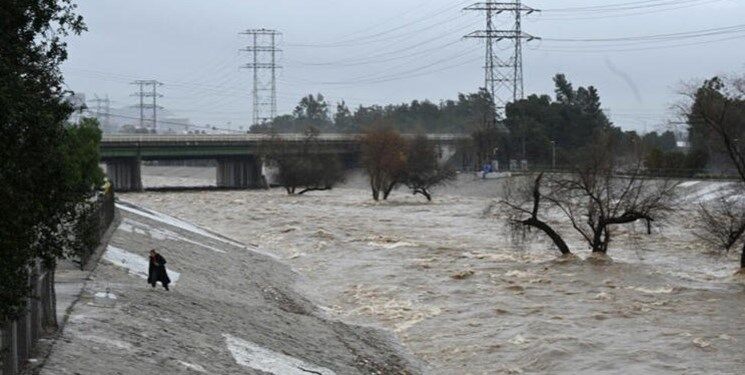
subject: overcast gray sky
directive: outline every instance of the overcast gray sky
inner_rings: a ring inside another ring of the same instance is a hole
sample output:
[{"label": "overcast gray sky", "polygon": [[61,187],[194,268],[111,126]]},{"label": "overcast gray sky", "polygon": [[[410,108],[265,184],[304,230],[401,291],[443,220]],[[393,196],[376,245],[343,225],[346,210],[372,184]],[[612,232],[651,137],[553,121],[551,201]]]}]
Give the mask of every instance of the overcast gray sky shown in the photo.
[{"label": "overcast gray sky", "polygon": [[[87,95],[109,96],[117,107],[135,104],[134,87],[127,83],[135,79],[156,79],[166,84],[160,89],[164,96],[159,102],[174,116],[189,118],[194,124],[238,128],[251,122],[251,71],[240,68],[251,56],[238,50],[250,42],[238,32],[246,29],[270,28],[282,31],[278,96],[278,113],[289,113],[302,95],[321,92],[333,103],[343,99],[351,106],[408,102],[414,99],[429,99],[434,102],[455,97],[460,92],[475,92],[483,83],[483,42],[460,38],[471,31],[484,28],[483,14],[460,10],[474,1],[434,0],[307,0],[78,0],[80,14],[84,16],[90,31],[69,41],[69,61],[62,66],[69,88]],[[561,71],[576,85],[595,85],[614,122],[625,129],[656,130],[672,117],[669,106],[679,98],[676,92],[681,81],[745,70],[745,0],[563,0],[559,1],[537,0],[523,3],[546,11],[525,16],[523,31],[545,39],[528,43],[524,50],[525,93],[553,93],[552,76]],[[501,17],[500,27],[509,27],[508,16]],[[675,33],[640,40],[634,37]]]}]

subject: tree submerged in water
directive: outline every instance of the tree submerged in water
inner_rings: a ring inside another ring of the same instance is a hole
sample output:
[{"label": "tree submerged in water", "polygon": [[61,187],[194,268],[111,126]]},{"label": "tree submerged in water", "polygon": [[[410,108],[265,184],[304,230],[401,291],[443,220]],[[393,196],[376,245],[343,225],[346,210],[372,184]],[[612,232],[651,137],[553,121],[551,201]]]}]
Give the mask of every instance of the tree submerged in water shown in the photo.
[{"label": "tree submerged in water", "polygon": [[732,194],[734,195],[720,197],[713,201],[700,204],[696,219],[696,230],[694,234],[705,242],[714,247],[728,252],[737,246],[741,247],[740,265],[741,269],[745,269],[745,238],[742,237],[745,232],[745,197],[741,194]]},{"label": "tree submerged in water", "polygon": [[725,167],[734,170],[738,178],[737,187],[731,194],[719,198],[716,202],[701,205],[698,214],[699,229],[696,234],[706,242],[727,251],[742,242],[739,273],[745,273],[745,221],[742,194],[745,183],[745,155],[739,143],[745,136],[745,76],[732,78],[717,77],[704,81],[702,85],[687,93],[691,102],[683,111],[688,120],[692,148],[696,151],[711,153],[727,161]]},{"label": "tree submerged in water", "polygon": [[299,149],[293,151],[291,147],[285,147],[281,139],[275,139],[270,141],[272,145],[270,154],[268,156],[269,162],[278,168],[277,182],[286,189],[287,193],[291,195],[297,194],[301,195],[307,192],[314,191],[330,190],[336,185],[344,180],[344,172],[341,163],[336,155],[320,153],[322,149],[318,143],[318,137],[320,133],[316,128],[310,127],[305,131],[305,138]]},{"label": "tree submerged in water", "polygon": [[372,192],[373,199],[377,201],[381,199],[386,200],[392,191],[401,180],[405,173],[406,166],[407,148],[406,142],[402,136],[396,131],[389,127],[382,125],[380,127],[369,131],[362,137],[362,164],[368,175],[370,185]]},{"label": "tree submerged in water", "polygon": [[676,202],[675,183],[666,179],[653,180],[646,178],[641,159],[619,159],[614,151],[613,144],[607,137],[598,136],[596,144],[578,152],[570,171],[546,175],[540,174],[533,180],[523,181],[524,187],[506,189],[500,204],[507,209],[509,221],[513,228],[530,227],[539,229],[549,236],[562,254],[569,254],[570,250],[563,237],[547,220],[541,218],[541,214],[551,210],[558,213],[583,239],[594,254],[603,256],[607,254],[616,226],[630,224],[640,221],[646,224],[648,234],[651,234],[651,223],[664,219],[673,210]]},{"label": "tree submerged in water", "polygon": [[423,195],[428,201],[432,201],[432,195],[431,190],[435,187],[448,183],[456,178],[456,173],[454,168],[448,165],[443,165],[439,160],[439,153],[436,145],[424,135],[419,135],[409,142],[407,155],[405,172],[401,182],[408,187],[414,195],[419,194]]},{"label": "tree submerged in water", "polygon": [[440,162],[440,153],[435,143],[429,140],[426,135],[420,134],[409,142],[400,134],[388,126],[368,131],[362,139],[362,163],[368,175],[374,200],[386,200],[397,185],[402,184],[408,187],[414,195],[423,195],[428,201],[432,201],[432,188],[445,184],[455,179],[456,175],[455,169]]}]

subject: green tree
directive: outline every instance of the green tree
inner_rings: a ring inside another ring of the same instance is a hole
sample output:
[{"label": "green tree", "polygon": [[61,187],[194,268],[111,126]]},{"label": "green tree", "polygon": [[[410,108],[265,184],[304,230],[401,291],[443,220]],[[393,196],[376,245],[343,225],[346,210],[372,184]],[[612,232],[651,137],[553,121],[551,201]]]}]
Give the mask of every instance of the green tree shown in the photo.
[{"label": "green tree", "polygon": [[525,157],[536,164],[550,165],[552,160],[552,140],[560,156],[564,157],[570,152],[590,144],[599,134],[614,134],[619,140],[624,137],[624,133],[614,127],[603,112],[598,91],[593,86],[575,88],[564,74],[558,74],[554,77],[555,89],[555,100],[547,95],[531,95],[526,98],[507,105],[504,123],[509,130],[509,136],[505,138],[500,146],[500,153],[503,161]]},{"label": "green tree", "polygon": [[322,94],[316,94],[316,96],[310,95],[303,97],[295,108],[293,113],[296,119],[307,121],[315,125],[326,125],[330,122],[328,105]]},{"label": "green tree", "polygon": [[58,234],[60,224],[80,197],[69,184],[77,179],[67,176],[64,146],[66,135],[64,124],[73,110],[64,100],[63,79],[58,66],[67,58],[65,36],[82,32],[85,28],[82,18],[75,13],[75,5],[69,0],[18,0],[4,3],[0,12],[0,128],[0,232],[0,320],[15,316],[22,311],[31,292],[26,285],[30,267],[40,259],[52,266],[65,247],[65,237]]},{"label": "green tree", "polygon": [[84,118],[77,124],[70,124],[66,126],[62,152],[64,156],[66,175],[65,185],[73,191],[85,196],[90,194],[103,184],[104,174],[99,166],[100,160],[100,144],[102,133],[97,120],[92,118]]},{"label": "green tree", "polygon": [[337,104],[336,111],[334,115],[334,126],[337,131],[344,133],[352,133],[358,130],[358,128],[354,122],[354,119],[350,110],[344,101]]}]

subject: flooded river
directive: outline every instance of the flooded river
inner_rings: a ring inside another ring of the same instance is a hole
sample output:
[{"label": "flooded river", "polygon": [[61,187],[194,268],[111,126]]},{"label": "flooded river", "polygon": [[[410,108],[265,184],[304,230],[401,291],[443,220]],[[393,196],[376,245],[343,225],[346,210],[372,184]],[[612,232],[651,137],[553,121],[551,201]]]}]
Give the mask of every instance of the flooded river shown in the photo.
[{"label": "flooded river", "polygon": [[[361,178],[354,178],[342,188],[300,196],[287,196],[280,188],[269,191],[220,191],[120,194],[121,199],[197,223],[242,242],[256,244],[278,256],[302,275],[296,286],[333,316],[345,321],[380,326],[395,332],[399,339],[436,374],[560,373],[565,374],[741,374],[745,365],[745,285],[731,276],[738,264],[735,253],[728,257],[707,251],[691,233],[690,211],[682,210],[649,237],[642,226],[625,228],[611,245],[611,264],[598,264],[581,260],[561,262],[549,241],[537,235],[524,241],[515,241],[498,209],[490,209],[501,183],[462,176],[455,185],[437,192],[431,204],[402,190],[393,193],[389,202],[374,203]],[[588,251],[567,227],[560,227],[576,254],[586,258]],[[713,183],[687,183],[687,195],[705,194]],[[145,183],[167,179],[159,168],[144,169]],[[213,172],[201,171],[205,186],[211,182]]]}]

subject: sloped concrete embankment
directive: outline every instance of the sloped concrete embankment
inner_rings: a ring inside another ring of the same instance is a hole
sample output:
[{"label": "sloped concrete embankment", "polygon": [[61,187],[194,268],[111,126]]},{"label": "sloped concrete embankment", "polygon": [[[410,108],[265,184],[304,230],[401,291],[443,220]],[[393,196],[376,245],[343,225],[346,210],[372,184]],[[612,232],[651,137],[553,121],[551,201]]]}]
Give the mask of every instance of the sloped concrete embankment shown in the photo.
[{"label": "sloped concrete embankment", "polygon": [[[71,313],[61,340],[56,344],[41,374],[130,374],[153,373],[264,374],[292,375],[297,374],[419,374],[421,370],[416,361],[404,353],[388,334],[374,329],[349,325],[329,319],[311,303],[292,289],[296,275],[285,265],[256,248],[241,244],[181,220],[120,202],[121,222],[111,239],[102,260],[85,286],[82,297]],[[155,290],[146,284],[147,252],[155,247],[168,260],[169,274],[174,283],[169,293],[158,286]]]}]

